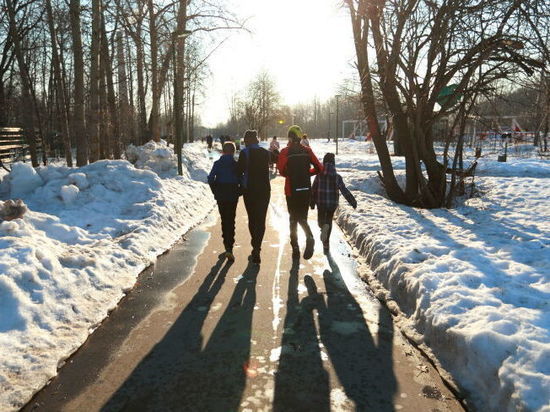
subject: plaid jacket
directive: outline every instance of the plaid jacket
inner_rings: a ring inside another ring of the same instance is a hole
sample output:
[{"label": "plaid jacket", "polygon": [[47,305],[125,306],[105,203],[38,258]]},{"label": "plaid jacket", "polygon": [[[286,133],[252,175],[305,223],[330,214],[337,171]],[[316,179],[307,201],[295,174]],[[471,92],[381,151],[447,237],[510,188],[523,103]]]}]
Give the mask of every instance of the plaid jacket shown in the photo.
[{"label": "plaid jacket", "polygon": [[340,175],[336,173],[335,164],[328,162],[323,165],[324,167],[322,173],[316,176],[312,187],[311,206],[317,205],[318,209],[327,209],[332,210],[338,208],[339,195],[340,191],[350,205],[355,208],[357,203],[354,197],[346,187]]}]

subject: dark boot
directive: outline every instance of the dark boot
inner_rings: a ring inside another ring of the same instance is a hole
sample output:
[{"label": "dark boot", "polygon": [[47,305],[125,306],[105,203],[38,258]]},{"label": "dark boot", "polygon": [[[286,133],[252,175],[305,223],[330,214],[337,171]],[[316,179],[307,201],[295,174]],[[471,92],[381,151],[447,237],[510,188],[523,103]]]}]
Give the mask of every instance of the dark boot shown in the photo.
[{"label": "dark boot", "polygon": [[251,263],[258,264],[258,266],[261,262],[260,251],[259,249],[253,249],[252,253],[251,254],[248,259]]},{"label": "dark boot", "polygon": [[308,236],[306,240],[306,246],[304,251],[303,258],[307,260],[311,258],[313,254],[314,250],[315,241],[313,236]]}]

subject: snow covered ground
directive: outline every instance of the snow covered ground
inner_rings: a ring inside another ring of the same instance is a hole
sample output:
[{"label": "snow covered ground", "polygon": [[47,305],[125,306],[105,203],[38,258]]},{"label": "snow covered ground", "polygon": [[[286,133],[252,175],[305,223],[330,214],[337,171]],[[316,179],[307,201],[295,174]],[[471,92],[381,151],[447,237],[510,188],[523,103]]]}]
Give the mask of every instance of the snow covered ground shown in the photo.
[{"label": "snow covered ground", "polygon": [[81,168],[71,168],[55,165],[34,169],[28,164],[14,164],[11,175],[4,174],[0,186],[0,199],[22,198],[29,208],[24,218],[0,222],[0,411],[17,410],[57,372],[58,365],[79,347],[133,285],[139,273],[209,213],[214,203],[208,186],[204,183],[212,162],[203,146],[196,144],[184,145],[184,177],[176,176],[174,152],[163,144],[151,143],[128,151],[128,158],[136,164],[137,168],[127,161],[100,161]]},{"label": "snow covered ground", "polygon": [[[394,204],[386,199],[375,172],[379,168],[376,154],[366,154],[371,143],[342,141],[336,166],[358,201],[358,209],[354,211],[346,205],[339,209],[338,222],[369,262],[373,271],[372,284],[381,286],[380,294],[387,300],[396,302],[407,319],[408,334],[431,348],[445,369],[451,372],[479,410],[496,411],[518,410],[550,411],[550,160],[509,158],[508,163],[498,163],[495,156],[480,158],[476,180],[479,196],[462,202],[453,210],[423,210]],[[334,143],[314,142],[312,147],[320,159],[328,151],[334,152]],[[404,163],[402,158],[392,158],[399,175],[403,173]]]}]

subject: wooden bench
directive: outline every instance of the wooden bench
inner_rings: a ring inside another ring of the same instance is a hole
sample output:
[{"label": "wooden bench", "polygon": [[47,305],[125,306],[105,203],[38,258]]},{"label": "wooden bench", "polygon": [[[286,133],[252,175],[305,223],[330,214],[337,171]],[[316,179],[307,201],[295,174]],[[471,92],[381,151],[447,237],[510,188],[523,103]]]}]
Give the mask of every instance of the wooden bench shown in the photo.
[{"label": "wooden bench", "polygon": [[[14,162],[30,160],[29,146],[27,142],[22,128],[14,127],[2,127],[0,130],[0,166],[8,171],[10,171],[7,165]],[[36,143],[37,151],[41,151],[41,139],[37,135]]]}]

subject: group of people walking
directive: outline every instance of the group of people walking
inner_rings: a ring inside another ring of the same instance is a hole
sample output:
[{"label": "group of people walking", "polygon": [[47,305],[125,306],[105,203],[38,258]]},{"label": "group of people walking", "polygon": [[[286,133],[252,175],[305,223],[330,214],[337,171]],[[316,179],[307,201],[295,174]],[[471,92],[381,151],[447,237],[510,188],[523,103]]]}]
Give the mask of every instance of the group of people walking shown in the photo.
[{"label": "group of people walking", "polygon": [[[338,204],[339,191],[343,194],[347,201],[355,208],[357,204],[353,196],[345,186],[341,177],[336,173],[334,153],[326,153],[322,165],[309,146],[303,143],[304,134],[299,126],[291,126],[288,130],[288,145],[279,152],[279,144],[274,136],[269,151],[259,146],[258,136],[256,130],[247,130],[244,135],[245,148],[241,150],[237,162],[235,158],[235,144],[229,140],[222,145],[222,156],[214,164],[208,177],[208,181],[217,202],[222,224],[222,234],[227,260],[234,260],[233,249],[235,241],[235,221],[238,199],[242,194],[247,214],[252,249],[249,259],[252,263],[261,264],[261,248],[266,226],[266,219],[271,193],[269,168],[273,160],[273,150],[277,151],[276,165],[280,174],[285,177],[285,194],[289,217],[291,246],[293,259],[299,258],[301,254],[298,242],[298,225],[302,228],[306,236],[306,243],[303,255],[303,259],[310,259],[314,252],[315,240],[307,221],[308,209],[317,206],[318,212],[318,220],[324,252],[329,253],[329,241],[332,225],[332,219]],[[311,176],[316,176],[312,186]]]}]

